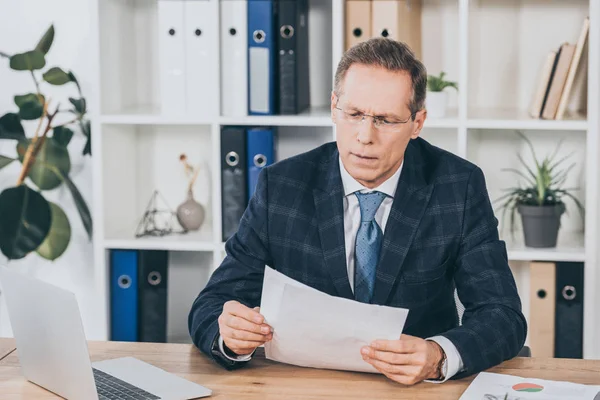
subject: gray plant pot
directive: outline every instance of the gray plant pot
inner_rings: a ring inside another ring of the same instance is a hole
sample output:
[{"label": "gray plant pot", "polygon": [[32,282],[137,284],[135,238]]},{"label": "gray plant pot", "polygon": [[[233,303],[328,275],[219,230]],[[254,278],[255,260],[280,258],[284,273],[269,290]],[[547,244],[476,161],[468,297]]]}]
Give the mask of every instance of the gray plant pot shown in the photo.
[{"label": "gray plant pot", "polygon": [[518,205],[518,212],[520,213],[523,227],[525,244],[527,247],[540,248],[550,248],[556,246],[561,217],[565,210],[564,205],[538,206]]}]

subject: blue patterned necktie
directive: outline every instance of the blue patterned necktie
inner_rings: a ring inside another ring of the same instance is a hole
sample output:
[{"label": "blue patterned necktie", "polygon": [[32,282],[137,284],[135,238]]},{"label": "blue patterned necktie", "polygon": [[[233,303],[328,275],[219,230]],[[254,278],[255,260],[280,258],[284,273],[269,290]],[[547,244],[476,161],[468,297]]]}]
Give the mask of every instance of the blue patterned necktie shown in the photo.
[{"label": "blue patterned necktie", "polygon": [[383,232],[377,223],[374,218],[378,209],[386,195],[377,191],[364,194],[357,191],[355,194],[359,202],[361,217],[361,222],[356,236],[355,253],[355,285],[354,292],[356,300],[365,303],[370,303],[373,293],[375,279],[376,269],[378,262],[380,250],[383,238]]}]

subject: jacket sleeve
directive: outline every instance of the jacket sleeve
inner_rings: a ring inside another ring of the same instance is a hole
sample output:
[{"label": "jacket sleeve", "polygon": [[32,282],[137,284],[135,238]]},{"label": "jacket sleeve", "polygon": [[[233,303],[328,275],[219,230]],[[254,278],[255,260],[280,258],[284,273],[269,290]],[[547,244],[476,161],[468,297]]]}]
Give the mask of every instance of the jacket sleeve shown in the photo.
[{"label": "jacket sleeve", "polygon": [[464,209],[461,242],[456,261],[454,278],[458,296],[465,307],[461,326],[455,328],[443,333],[457,348],[463,360],[464,369],[452,378],[457,379],[483,371],[517,355],[523,346],[527,331],[527,324],[521,310],[521,303],[514,278],[509,267],[505,243],[499,239],[496,219],[488,195],[484,175],[480,168],[474,168],[469,179]]},{"label": "jacket sleeve", "polygon": [[233,369],[242,366],[245,362],[232,361],[221,355],[217,345],[219,334],[218,319],[226,302],[232,300],[236,300],[251,308],[260,306],[262,287],[265,265],[271,265],[268,247],[267,194],[268,188],[267,167],[260,172],[255,191],[240,221],[237,231],[225,244],[226,256],[222,263],[212,275],[193,303],[188,318],[188,329],[193,342],[201,351],[226,368]]}]

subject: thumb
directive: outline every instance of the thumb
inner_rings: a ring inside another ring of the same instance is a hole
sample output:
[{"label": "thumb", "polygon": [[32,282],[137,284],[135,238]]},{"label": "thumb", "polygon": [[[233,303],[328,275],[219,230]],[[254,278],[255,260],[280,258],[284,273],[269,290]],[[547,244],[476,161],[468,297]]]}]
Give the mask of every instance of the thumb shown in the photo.
[{"label": "thumb", "polygon": [[260,307],[256,306],[258,307],[254,307],[253,310],[259,312],[260,312]]}]

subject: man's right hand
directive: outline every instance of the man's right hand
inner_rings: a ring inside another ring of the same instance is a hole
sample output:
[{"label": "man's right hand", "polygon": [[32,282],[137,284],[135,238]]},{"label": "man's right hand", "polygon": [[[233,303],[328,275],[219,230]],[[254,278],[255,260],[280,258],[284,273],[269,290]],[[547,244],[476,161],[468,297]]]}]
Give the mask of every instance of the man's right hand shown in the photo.
[{"label": "man's right hand", "polygon": [[245,355],[250,354],[258,347],[272,339],[272,328],[264,322],[264,318],[259,312],[259,307],[252,309],[236,301],[229,301],[225,303],[222,312],[218,319],[220,334],[223,339],[225,345],[231,350],[238,355]]}]

